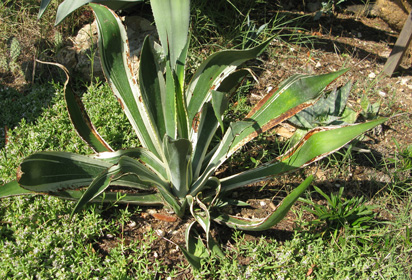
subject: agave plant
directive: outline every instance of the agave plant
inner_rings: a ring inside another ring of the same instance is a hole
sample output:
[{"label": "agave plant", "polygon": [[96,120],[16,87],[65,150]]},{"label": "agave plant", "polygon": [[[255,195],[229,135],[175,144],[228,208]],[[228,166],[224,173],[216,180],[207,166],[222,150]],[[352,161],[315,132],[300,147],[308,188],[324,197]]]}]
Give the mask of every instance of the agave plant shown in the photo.
[{"label": "agave plant", "polygon": [[[246,205],[230,196],[236,189],[301,168],[335,151],[365,131],[385,121],[381,119],[355,125],[315,128],[309,131],[295,146],[275,160],[238,174],[221,178],[216,177],[215,172],[232,155],[253,138],[315,103],[322,95],[323,89],[347,70],[317,76],[295,75],[282,83],[262,99],[244,119],[225,126],[224,119],[230,95],[249,72],[244,69],[236,69],[243,63],[260,55],[269,44],[269,40],[254,48],[245,50],[228,50],[215,53],[203,62],[189,80],[185,76],[185,63],[188,52],[188,40],[190,9],[190,0],[150,0],[162,47],[161,56],[155,49],[151,38],[146,38],[142,47],[138,77],[134,77],[129,58],[128,39],[120,18],[107,7],[97,4],[90,4],[97,19],[99,35],[99,50],[103,67],[107,80],[120,103],[142,146],[116,151],[100,136],[92,124],[79,98],[67,87],[65,96],[70,118],[79,135],[95,150],[96,154],[82,155],[65,152],[40,152],[27,157],[19,167],[16,180],[0,187],[0,197],[33,193],[46,194],[77,201],[72,214],[80,210],[86,203],[100,201],[125,203],[141,205],[163,205],[173,210],[178,217],[183,217],[189,212],[195,218],[186,231],[186,247],[181,249],[194,268],[200,267],[200,258],[212,250],[222,256],[222,251],[210,235],[210,229],[212,221],[237,229],[255,231],[269,229],[283,218],[292,205],[310,184],[312,177],[308,178],[287,196],[272,214],[263,219],[249,220],[225,214],[222,209],[229,204]],[[201,239],[195,224],[204,230],[206,238]],[[219,141],[212,141],[221,134]]]}]

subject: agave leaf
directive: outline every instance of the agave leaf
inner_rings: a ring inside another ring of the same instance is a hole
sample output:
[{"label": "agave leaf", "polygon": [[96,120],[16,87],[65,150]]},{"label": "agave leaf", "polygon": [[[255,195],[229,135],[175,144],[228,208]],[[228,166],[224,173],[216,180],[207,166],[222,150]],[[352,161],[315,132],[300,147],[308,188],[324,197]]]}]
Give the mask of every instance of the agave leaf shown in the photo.
[{"label": "agave leaf", "polygon": [[151,0],[151,5],[161,43],[165,54],[168,55],[168,59],[172,70],[175,71],[177,63],[184,65],[185,61],[179,61],[179,57],[181,59],[181,54],[187,52],[187,45],[189,28],[190,14],[190,0]]},{"label": "agave leaf", "polygon": [[183,93],[180,86],[176,84],[175,89],[176,87],[176,108],[178,123],[178,138],[182,138],[187,139],[189,138],[189,124],[186,105]]},{"label": "agave leaf", "polygon": [[150,184],[154,185],[160,193],[167,204],[174,210],[176,214],[180,217],[184,214],[185,200],[180,204],[176,199],[171,192],[170,182],[160,179],[156,174],[143,164],[136,160],[127,156],[122,156],[119,161],[119,164],[123,173],[128,174],[133,174],[141,180]]},{"label": "agave leaf", "polygon": [[114,165],[109,168],[105,170],[100,174],[96,177],[77,202],[71,214],[71,217],[81,209],[83,208],[85,204],[89,202],[102,193],[109,185],[115,176],[118,176],[121,169],[118,165]]},{"label": "agave leaf", "polygon": [[148,112],[147,104],[144,101],[141,93],[137,84],[136,78],[132,74],[131,63],[129,59],[129,50],[127,42],[127,35],[119,17],[115,13],[103,6],[94,4],[90,4],[96,16],[99,35],[99,50],[101,57],[102,65],[106,78],[119,101],[138,137],[143,146],[153,152],[160,158],[162,150],[159,136],[153,120]]},{"label": "agave leaf", "polygon": [[181,139],[175,140],[166,135],[163,142],[165,158],[166,158],[169,174],[170,181],[171,181],[174,194],[178,197],[181,198],[185,197],[188,192],[190,183],[192,182],[192,167],[191,163],[192,145],[190,141],[186,139]]},{"label": "agave leaf", "polygon": [[121,150],[114,152],[105,152],[96,154],[91,157],[96,159],[103,160],[112,164],[117,164],[122,156],[126,156],[137,159],[142,163],[148,167],[154,172],[162,179],[166,181],[167,177],[166,167],[164,163],[157,158],[153,153],[148,150],[144,148],[130,148],[132,149]]},{"label": "agave leaf", "polygon": [[341,75],[348,71],[345,69],[336,72],[317,76],[313,76],[297,75],[285,81],[279,88],[272,91],[263,98],[252,110],[245,118],[256,122],[254,125],[246,129],[234,140],[231,148],[227,156],[229,156],[238,149],[258,135],[272,128],[276,125],[296,114],[302,110],[314,104],[321,95],[324,88]]},{"label": "agave leaf", "polygon": [[61,152],[41,152],[30,155],[21,164],[17,176],[17,182],[24,188],[32,191],[43,192],[56,191],[68,189],[73,189],[89,185],[96,176],[111,166],[109,163],[86,156],[71,153]]},{"label": "agave leaf", "polygon": [[[146,205],[150,206],[159,205],[159,206],[164,204],[164,201],[160,193],[141,193],[131,194],[129,193],[125,194],[118,192],[104,192],[89,201],[92,203],[113,202],[127,204]],[[83,196],[84,191],[72,190],[68,190],[64,191],[47,193],[50,195],[65,199],[74,200],[78,200]]]},{"label": "agave leaf", "polygon": [[325,125],[334,124],[342,124],[333,121],[340,120],[343,113],[345,109],[347,109],[346,105],[349,94],[352,88],[352,82],[345,83],[345,85],[338,89],[335,89],[324,96],[318,102],[312,106],[303,110],[287,120],[296,126],[300,128],[309,129],[316,127],[320,123]]},{"label": "agave leaf", "polygon": [[211,91],[219,88],[220,84],[241,64],[246,61],[255,58],[260,55],[272,40],[270,39],[255,48],[244,50],[230,50],[218,52],[208,57],[199,67],[193,77],[189,85],[186,94],[186,102],[188,105],[188,118],[191,122],[203,106],[203,104],[209,100],[211,96]]},{"label": "agave leaf", "polygon": [[308,187],[313,180],[313,176],[310,176],[303,182],[286,197],[271,215],[263,219],[255,220],[251,220],[228,215],[226,214],[219,214],[212,217],[215,221],[225,224],[230,227],[241,230],[254,231],[259,231],[266,230],[270,228],[281,221],[295,202],[299,197]]},{"label": "agave leaf", "polygon": [[240,69],[235,71],[230,74],[222,81],[217,89],[217,91],[223,92],[227,93],[227,96],[231,96],[238,88],[247,75],[252,74],[251,70],[249,69]]},{"label": "agave leaf", "polygon": [[221,179],[222,188],[222,192],[226,192],[256,182],[269,179],[275,176],[289,172],[314,162],[334,152],[342,147],[356,137],[368,130],[386,121],[386,117],[372,121],[354,125],[347,125],[335,127],[323,127],[313,129],[306,134],[306,136],[287,152],[283,155],[277,158],[274,162],[268,163],[256,168],[228,177]]},{"label": "agave leaf", "polygon": [[216,119],[217,119],[222,130],[223,135],[224,133],[223,114],[227,108],[228,106],[228,100],[225,93],[213,90],[212,93],[212,105],[215,113]]},{"label": "agave leaf", "polygon": [[167,110],[165,110],[164,115],[165,115],[166,133],[169,136],[175,139],[177,138],[177,123],[176,98],[176,94],[175,87],[176,85],[174,76],[169,64],[166,64],[166,105]]},{"label": "agave leaf", "polygon": [[[196,221],[203,229],[206,235],[206,240],[207,246],[210,251],[214,252],[221,257],[225,257],[224,253],[221,251],[220,247],[216,241],[215,241],[211,235],[210,226],[211,228],[211,218],[210,213],[208,207],[197,197],[193,198],[190,194],[187,198],[192,216],[194,217]],[[200,211],[196,210],[196,212],[194,207],[195,203],[200,206]],[[219,187],[220,190],[220,184]]]},{"label": "agave leaf", "polygon": [[119,160],[118,164],[120,167],[120,171],[124,174],[128,174],[137,176],[140,180],[148,183],[149,184],[164,188],[170,190],[170,183],[161,179],[157,174],[144,164],[137,160],[127,156],[122,156]]},{"label": "agave leaf", "polygon": [[219,123],[215,116],[216,116],[215,111],[212,106],[213,105],[209,102],[205,103],[200,115],[199,119],[194,119],[192,126],[192,140],[194,149],[192,163],[194,173],[193,177],[196,178],[198,177],[201,171],[202,165],[204,161],[206,153],[216,131],[219,125]]},{"label": "agave leaf", "polygon": [[40,19],[49,5],[51,1],[52,0],[41,0],[38,16],[38,19]]},{"label": "agave leaf", "polygon": [[144,41],[141,51],[139,73],[139,84],[143,99],[148,108],[148,113],[151,114],[160,137],[163,137],[166,133],[164,112],[166,112],[168,108],[166,106],[166,86],[163,74],[158,64],[156,56],[153,48],[153,44],[147,35]]},{"label": "agave leaf", "polygon": [[[137,2],[140,2],[144,0],[66,0],[60,4],[57,11],[55,25],[59,24],[69,15],[74,11],[84,5],[90,3],[99,3],[103,4],[111,9],[116,10],[124,9],[133,5]],[[45,11],[43,10],[41,14]],[[47,1],[50,2],[50,0]]]},{"label": "agave leaf", "polygon": [[8,183],[7,183],[0,187],[0,198],[4,198],[5,197],[23,195],[34,194],[38,194],[38,193],[25,189],[20,186],[17,181],[12,181]]},{"label": "agave leaf", "polygon": [[194,269],[199,270],[201,269],[201,257],[207,257],[208,255],[207,249],[198,233],[192,228],[196,221],[192,221],[186,229],[185,234],[186,246],[187,250],[183,246],[179,246],[182,252],[189,263]]},{"label": "agave leaf", "polygon": [[[39,152],[31,155],[23,160],[19,168],[17,179],[18,183],[24,188],[32,191],[41,192],[57,192],[69,189],[75,189],[90,185],[95,177],[111,166],[110,163],[87,156],[64,152]],[[125,177],[115,181],[117,186],[125,186],[140,189],[150,189],[146,182],[140,180],[136,177]]]},{"label": "agave leaf", "polygon": [[113,150],[106,141],[102,138],[93,125],[87,113],[81,100],[78,96],[73,93],[70,87],[66,87],[65,92],[65,98],[69,116],[74,127],[79,136],[83,140],[96,152],[114,151]]},{"label": "agave leaf", "polygon": [[194,183],[191,189],[190,193],[192,196],[195,195],[203,189],[208,181],[210,177],[221,164],[226,160],[226,156],[228,153],[233,140],[243,131],[255,123],[248,121],[238,121],[240,122],[231,123],[222,140],[214,152],[212,157],[205,170],[202,174]]}]

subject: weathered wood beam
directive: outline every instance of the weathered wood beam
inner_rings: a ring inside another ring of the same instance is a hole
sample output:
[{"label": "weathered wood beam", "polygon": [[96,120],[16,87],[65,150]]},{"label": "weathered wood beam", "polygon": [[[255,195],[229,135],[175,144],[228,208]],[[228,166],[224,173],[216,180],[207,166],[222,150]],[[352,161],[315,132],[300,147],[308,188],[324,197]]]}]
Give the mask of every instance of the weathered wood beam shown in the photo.
[{"label": "weathered wood beam", "polygon": [[405,53],[412,38],[412,11],[411,11],[396,42],[394,47],[384,67],[384,73],[389,76],[392,76],[395,71],[399,65],[403,56]]}]

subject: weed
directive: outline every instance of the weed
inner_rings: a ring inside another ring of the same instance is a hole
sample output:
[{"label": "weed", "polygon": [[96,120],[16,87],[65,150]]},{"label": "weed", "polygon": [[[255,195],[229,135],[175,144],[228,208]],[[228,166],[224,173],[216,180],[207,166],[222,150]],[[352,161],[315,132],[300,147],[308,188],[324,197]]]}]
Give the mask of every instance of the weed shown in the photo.
[{"label": "weed", "polygon": [[316,192],[325,198],[327,202],[327,206],[318,204],[311,200],[303,198],[299,200],[310,205],[312,208],[305,207],[306,210],[315,215],[318,218],[310,222],[310,224],[323,226],[322,236],[327,232],[332,232],[336,240],[339,230],[343,228],[347,230],[364,230],[368,228],[370,223],[376,215],[372,210],[376,208],[376,206],[366,205],[364,197],[354,197],[350,199],[343,198],[344,187],[340,187],[338,195],[332,194],[329,196],[316,186],[314,186]]}]

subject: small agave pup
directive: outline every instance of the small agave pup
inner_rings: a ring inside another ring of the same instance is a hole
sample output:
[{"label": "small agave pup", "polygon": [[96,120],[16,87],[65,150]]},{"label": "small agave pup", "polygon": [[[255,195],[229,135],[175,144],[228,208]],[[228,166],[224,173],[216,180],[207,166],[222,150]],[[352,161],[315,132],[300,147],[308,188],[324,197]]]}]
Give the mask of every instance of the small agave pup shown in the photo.
[{"label": "small agave pup", "polygon": [[[72,214],[80,210],[86,203],[100,201],[126,203],[142,205],[164,205],[171,208],[181,218],[189,211],[195,220],[186,229],[186,248],[181,249],[193,267],[200,268],[200,258],[212,251],[223,257],[222,251],[210,235],[211,221],[234,228],[252,231],[266,230],[280,221],[298,198],[310,184],[312,177],[307,179],[287,196],[272,214],[262,220],[248,220],[226,214],[221,210],[228,204],[246,205],[240,201],[230,198],[230,193],[235,189],[301,168],[335,151],[362,133],[385,121],[381,119],[355,125],[315,128],[309,131],[295,146],[275,160],[229,177],[219,178],[214,175],[216,170],[234,153],[259,134],[268,130],[316,102],[326,87],[346,70],[319,76],[295,75],[282,83],[257,104],[244,120],[231,123],[228,127],[223,126],[224,114],[228,106],[228,97],[249,72],[236,68],[244,62],[257,57],[269,44],[270,40],[254,48],[246,50],[229,50],[215,53],[201,64],[187,85],[185,83],[185,63],[188,50],[188,34],[190,14],[190,0],[150,0],[164,55],[159,56],[148,37],[143,44],[138,78],[132,75],[126,33],[121,21],[117,15],[106,7],[96,4],[91,4],[97,20],[99,35],[99,48],[102,64],[107,80],[120,103],[143,147],[115,151],[102,138],[91,123],[80,100],[67,88],[65,94],[69,115],[79,135],[95,150],[96,154],[84,155],[61,152],[38,152],[26,158],[20,166],[16,180],[0,187],[0,197],[37,193],[46,194],[77,201]],[[193,226],[197,223],[206,232],[205,244]],[[133,191],[121,196],[109,187],[129,188]],[[223,136],[214,147],[212,140],[222,130]],[[166,57],[161,62],[159,57]]]}]

